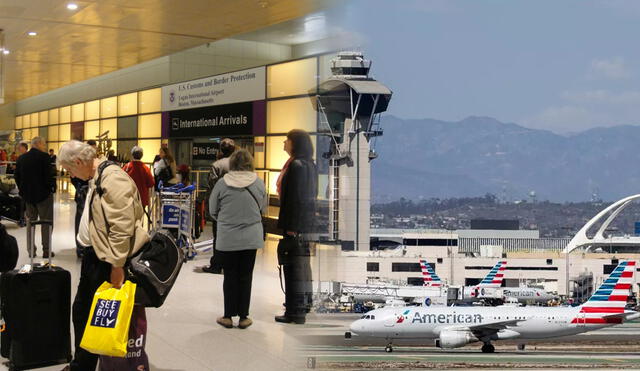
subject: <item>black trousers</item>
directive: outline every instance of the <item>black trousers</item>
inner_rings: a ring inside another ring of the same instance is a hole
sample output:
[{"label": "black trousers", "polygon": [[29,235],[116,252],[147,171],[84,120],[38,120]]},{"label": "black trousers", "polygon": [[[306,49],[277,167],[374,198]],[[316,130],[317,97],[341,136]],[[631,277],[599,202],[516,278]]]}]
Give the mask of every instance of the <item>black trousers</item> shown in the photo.
[{"label": "black trousers", "polygon": [[217,222],[214,220],[212,223],[212,230],[213,234],[212,235],[213,243],[212,250],[213,254],[210,260],[210,268],[218,270],[223,268],[221,260],[222,261],[218,256],[219,252],[216,249],[216,242],[217,226]]},{"label": "black trousers", "polygon": [[256,256],[256,250],[252,249],[251,250],[231,251],[217,251],[218,257],[222,259],[222,267],[224,275],[223,287],[224,301],[224,317],[230,318],[236,316],[243,318],[248,317],[250,302],[253,272]]},{"label": "black trousers", "polygon": [[[50,194],[46,199],[36,204],[33,204],[26,202],[26,215],[31,221],[42,220],[49,220],[53,222],[54,215],[53,194]],[[41,229],[42,249],[44,254],[48,254],[51,246],[51,229],[54,227],[47,225],[41,225]],[[27,249],[31,249],[30,245]]]},{"label": "black trousers", "polygon": [[282,266],[284,278],[285,296],[285,316],[290,317],[304,318],[311,307],[312,287],[312,275],[311,271],[309,246],[308,242],[300,241],[298,248],[291,252],[290,259],[290,264],[286,264]]},{"label": "black trousers", "polygon": [[99,260],[92,247],[84,248],[84,253],[82,259],[80,279],[77,292],[73,303],[72,314],[72,318],[74,327],[75,343],[75,351],[74,358],[70,365],[72,371],[95,371],[99,356],[89,352],[81,348],[80,344],[89,315],[94,295],[99,286],[105,281],[110,281],[111,264]]}]

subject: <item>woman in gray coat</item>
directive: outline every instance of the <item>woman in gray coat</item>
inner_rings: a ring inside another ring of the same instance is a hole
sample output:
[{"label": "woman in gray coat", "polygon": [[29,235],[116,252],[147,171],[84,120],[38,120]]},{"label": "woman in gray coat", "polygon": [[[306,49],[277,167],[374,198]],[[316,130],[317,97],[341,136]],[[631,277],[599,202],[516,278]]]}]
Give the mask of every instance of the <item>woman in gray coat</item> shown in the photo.
[{"label": "woman in gray coat", "polygon": [[253,321],[248,317],[251,292],[252,278],[256,254],[256,250],[264,246],[262,219],[261,215],[267,204],[265,186],[262,180],[258,178],[254,171],[252,155],[246,150],[240,149],[233,153],[229,159],[229,171],[221,180],[216,183],[209,200],[211,216],[217,221],[216,248],[221,255],[224,278],[223,287],[225,312],[223,317],[218,318],[216,322],[225,328],[233,328],[232,317],[240,317],[238,327],[242,329],[249,327]]}]

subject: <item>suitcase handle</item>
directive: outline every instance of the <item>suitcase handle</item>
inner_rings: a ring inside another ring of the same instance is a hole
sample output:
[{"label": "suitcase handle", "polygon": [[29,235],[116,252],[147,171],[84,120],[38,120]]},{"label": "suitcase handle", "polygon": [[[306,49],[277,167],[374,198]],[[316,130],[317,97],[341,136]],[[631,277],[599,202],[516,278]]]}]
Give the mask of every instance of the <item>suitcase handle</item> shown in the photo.
[{"label": "suitcase handle", "polygon": [[29,222],[31,226],[42,225],[48,225],[53,226],[53,221],[49,220],[39,220],[33,222],[29,221]]},{"label": "suitcase handle", "polygon": [[28,218],[26,218],[27,238],[27,242],[28,250],[30,257],[30,263],[33,270],[35,250],[35,240],[34,235],[35,227],[38,225],[44,226],[47,225],[51,227],[49,230],[49,244],[50,242],[49,251],[49,266],[52,267],[52,255],[53,250],[52,245],[53,243],[52,238],[53,220],[44,220],[32,221]]}]

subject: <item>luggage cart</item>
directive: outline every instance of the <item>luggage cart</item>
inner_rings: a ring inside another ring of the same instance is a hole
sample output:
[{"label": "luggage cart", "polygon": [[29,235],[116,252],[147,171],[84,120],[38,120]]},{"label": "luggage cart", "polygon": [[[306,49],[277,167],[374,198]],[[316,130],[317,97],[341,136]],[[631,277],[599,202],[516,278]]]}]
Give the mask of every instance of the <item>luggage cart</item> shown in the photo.
[{"label": "luggage cart", "polygon": [[195,187],[192,185],[186,187],[182,184],[178,184],[168,187],[164,187],[160,184],[157,194],[159,206],[158,208],[159,218],[155,224],[155,228],[164,229],[168,231],[175,236],[178,246],[184,250],[185,254],[185,261],[193,259],[197,254],[193,240],[194,227],[193,223],[194,219],[195,191]]}]

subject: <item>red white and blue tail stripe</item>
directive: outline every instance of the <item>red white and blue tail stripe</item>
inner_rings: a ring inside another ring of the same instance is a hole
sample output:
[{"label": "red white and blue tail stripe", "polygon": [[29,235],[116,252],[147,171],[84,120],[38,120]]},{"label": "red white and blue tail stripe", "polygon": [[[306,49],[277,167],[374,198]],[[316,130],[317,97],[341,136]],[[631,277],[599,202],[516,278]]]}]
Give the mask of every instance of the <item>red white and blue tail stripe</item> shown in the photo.
[{"label": "red white and blue tail stripe", "polygon": [[504,276],[504,271],[506,270],[506,266],[507,262],[505,261],[498,261],[495,266],[491,269],[490,273],[481,281],[478,287],[494,287],[496,288],[501,287]]},{"label": "red white and blue tail stripe", "polygon": [[626,303],[631,291],[633,282],[633,276],[636,269],[636,261],[622,261],[613,271],[598,289],[580,309],[578,316],[572,320],[572,323],[583,324],[613,324],[622,323],[624,316]]},{"label": "red white and blue tail stripe", "polygon": [[420,263],[423,280],[423,286],[434,287],[441,287],[441,280],[439,276],[435,272],[432,267],[428,264],[426,260],[422,259],[421,258]]}]

